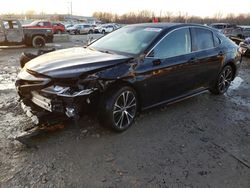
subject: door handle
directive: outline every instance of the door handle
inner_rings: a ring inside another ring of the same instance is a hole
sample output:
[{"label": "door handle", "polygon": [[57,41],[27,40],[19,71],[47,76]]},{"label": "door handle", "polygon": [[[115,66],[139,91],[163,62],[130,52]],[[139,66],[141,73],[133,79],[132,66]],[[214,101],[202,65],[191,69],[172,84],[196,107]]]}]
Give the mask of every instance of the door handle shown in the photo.
[{"label": "door handle", "polygon": [[155,60],[152,62],[154,66],[157,66],[161,64],[161,60],[160,59],[156,59],[158,60]]}]

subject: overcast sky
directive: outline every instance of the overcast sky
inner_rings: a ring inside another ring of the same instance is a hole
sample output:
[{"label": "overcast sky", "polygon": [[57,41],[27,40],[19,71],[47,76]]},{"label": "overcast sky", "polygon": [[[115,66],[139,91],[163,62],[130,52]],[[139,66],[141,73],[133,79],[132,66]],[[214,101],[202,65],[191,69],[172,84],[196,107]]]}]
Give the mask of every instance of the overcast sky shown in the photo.
[{"label": "overcast sky", "polygon": [[190,15],[202,16],[203,17],[208,16],[212,16],[219,12],[225,14],[232,13],[236,14],[243,13],[250,13],[250,0],[186,0],[149,0],[151,1],[143,0],[87,0],[42,0],[38,1],[34,0],[0,0],[1,3],[0,8],[0,13],[24,13],[29,10],[33,10],[39,13],[43,12],[48,13],[57,13],[68,14],[70,11],[70,2],[72,2],[73,8],[73,14],[78,15],[87,16],[91,16],[93,12],[98,11],[103,11],[121,14],[131,11],[147,10],[151,10],[160,16],[160,11],[163,15],[165,11],[166,12],[171,12],[175,13],[182,12],[186,12]]}]

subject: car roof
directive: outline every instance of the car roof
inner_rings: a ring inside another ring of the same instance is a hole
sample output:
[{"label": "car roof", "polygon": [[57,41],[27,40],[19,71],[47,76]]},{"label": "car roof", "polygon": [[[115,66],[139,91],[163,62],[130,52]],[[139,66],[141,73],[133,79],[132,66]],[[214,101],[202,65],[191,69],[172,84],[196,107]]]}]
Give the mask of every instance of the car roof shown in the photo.
[{"label": "car roof", "polygon": [[201,27],[206,28],[210,30],[214,30],[214,29],[207,26],[201,25],[201,24],[185,23],[173,23],[162,22],[158,23],[144,23],[138,24],[128,25],[130,26],[134,26],[149,27],[161,28],[165,30],[165,29],[176,28],[188,26],[192,27],[193,26]]}]

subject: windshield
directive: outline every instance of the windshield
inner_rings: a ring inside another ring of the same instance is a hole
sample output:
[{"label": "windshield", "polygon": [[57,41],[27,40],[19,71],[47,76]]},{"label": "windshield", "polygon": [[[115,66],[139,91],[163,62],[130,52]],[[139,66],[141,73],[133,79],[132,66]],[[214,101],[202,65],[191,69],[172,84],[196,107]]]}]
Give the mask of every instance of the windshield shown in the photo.
[{"label": "windshield", "polygon": [[162,30],[161,28],[148,27],[142,26],[128,26],[117,30],[103,37],[92,44],[91,43],[90,47],[100,51],[104,51],[107,52],[109,51],[114,52],[118,52],[131,54],[135,55],[140,53],[148,47],[149,45],[153,40]]}]

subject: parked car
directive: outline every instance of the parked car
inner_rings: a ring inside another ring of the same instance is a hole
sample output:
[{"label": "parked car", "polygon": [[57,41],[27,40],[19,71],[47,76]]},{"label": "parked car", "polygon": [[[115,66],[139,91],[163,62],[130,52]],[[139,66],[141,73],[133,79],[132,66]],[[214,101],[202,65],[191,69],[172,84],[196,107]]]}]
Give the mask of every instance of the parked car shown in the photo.
[{"label": "parked car", "polygon": [[226,23],[213,23],[209,26],[216,29],[220,31],[221,32],[225,31],[224,30],[224,29],[229,28],[233,28],[238,27],[234,24]]},{"label": "parked car", "polygon": [[46,29],[44,28],[50,29],[52,30],[54,34],[59,33],[65,32],[65,28],[63,24],[59,23],[53,23],[49,21],[43,20],[39,20],[37,21],[33,21],[33,22],[29,24],[23,25],[23,28],[42,28]]},{"label": "parked car", "polygon": [[42,28],[49,29],[53,29],[52,23],[48,21],[40,20],[36,20],[38,21],[34,21],[29,24],[26,24],[21,27],[25,28]]},{"label": "parked car", "polygon": [[242,52],[242,55],[248,57],[249,59],[250,55],[250,37],[247,38],[241,42],[239,44],[240,47]]},{"label": "parked car", "polygon": [[95,32],[105,34],[105,33],[109,33],[119,28],[119,26],[114,24],[105,24],[101,25],[95,29]]},{"label": "parked car", "polygon": [[239,45],[240,42],[244,41],[245,38],[250,37],[250,28],[247,28],[238,27],[234,28],[230,28],[224,29],[223,33],[237,44]]},{"label": "parked car", "polygon": [[18,20],[8,19],[4,19],[6,20],[0,20],[0,45],[8,45],[6,46],[13,45],[22,45],[24,44],[28,46],[32,46],[38,48],[38,47],[42,47],[47,43],[53,42],[53,33],[51,29],[43,28],[38,29],[30,28],[22,28],[22,26]]},{"label": "parked car", "polygon": [[132,125],[138,111],[148,109],[163,104],[170,104],[201,93],[207,90],[216,95],[222,94],[226,92],[232,80],[236,77],[241,61],[241,57],[238,46],[218,31],[205,26],[193,24],[161,23],[151,23],[147,24],[138,24],[126,26],[107,35],[95,41],[88,46],[61,50],[42,55],[28,62],[18,75],[16,87],[24,107],[28,106],[34,114],[41,112],[66,114],[67,117],[77,120],[80,115],[93,107],[96,115],[100,119],[100,123],[117,131],[124,131]]},{"label": "parked car", "polygon": [[89,24],[77,24],[72,27],[67,28],[67,32],[70,34],[90,34],[94,32],[94,28]]},{"label": "parked car", "polygon": [[64,25],[60,23],[52,23],[53,31],[54,34],[61,34],[66,32],[66,29]]}]

